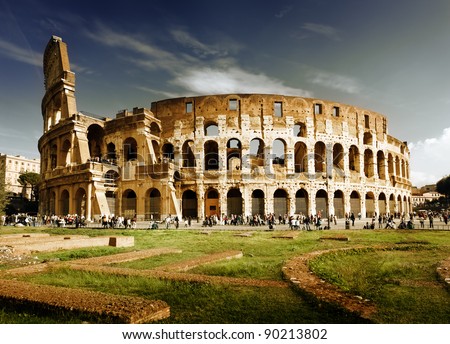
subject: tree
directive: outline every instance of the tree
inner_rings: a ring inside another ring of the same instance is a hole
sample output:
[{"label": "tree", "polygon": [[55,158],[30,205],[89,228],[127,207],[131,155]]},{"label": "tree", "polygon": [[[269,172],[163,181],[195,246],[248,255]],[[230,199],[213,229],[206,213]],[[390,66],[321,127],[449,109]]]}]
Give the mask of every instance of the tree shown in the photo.
[{"label": "tree", "polygon": [[33,172],[26,172],[21,174],[20,175],[18,181],[21,185],[26,187],[30,186],[31,188],[31,201],[38,201],[38,186],[40,182],[41,178],[40,179],[40,174]]},{"label": "tree", "polygon": [[437,182],[436,187],[436,191],[440,193],[445,195],[447,200],[447,207],[448,205],[448,200],[450,196],[450,175],[447,176],[442,178],[442,179]]},{"label": "tree", "polygon": [[0,215],[2,215],[5,213],[5,209],[8,202],[6,189],[5,180],[4,178],[0,178]]}]

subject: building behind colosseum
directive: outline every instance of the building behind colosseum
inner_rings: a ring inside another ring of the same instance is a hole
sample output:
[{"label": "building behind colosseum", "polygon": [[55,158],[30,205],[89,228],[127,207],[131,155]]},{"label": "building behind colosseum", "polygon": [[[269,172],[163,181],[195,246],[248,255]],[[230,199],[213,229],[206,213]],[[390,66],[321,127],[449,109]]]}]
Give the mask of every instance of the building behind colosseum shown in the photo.
[{"label": "building behind colosseum", "polygon": [[408,213],[411,209],[411,186],[409,178],[409,152],[407,144],[389,135],[386,117],[369,110],[335,102],[291,96],[258,94],[224,94],[170,99],[153,102],[150,109],[142,108],[121,111],[109,119],[77,110],[75,91],[75,74],[71,71],[66,44],[55,35],[48,43],[44,56],[45,93],[42,103],[44,132],[39,141],[42,177],[40,210],[42,214],[77,214],[96,221],[102,214],[129,217],[137,216],[138,220],[163,219],[169,215],[202,219],[211,215],[254,214],[314,214],[343,216],[351,212],[369,217],[378,214]]}]

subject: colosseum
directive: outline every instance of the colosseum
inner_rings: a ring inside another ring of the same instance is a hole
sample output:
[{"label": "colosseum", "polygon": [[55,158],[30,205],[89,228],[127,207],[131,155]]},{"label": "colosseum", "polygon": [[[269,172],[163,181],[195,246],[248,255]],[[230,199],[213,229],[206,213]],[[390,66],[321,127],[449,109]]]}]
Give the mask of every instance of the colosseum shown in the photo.
[{"label": "colosseum", "polygon": [[75,92],[75,74],[71,71],[66,44],[59,37],[53,36],[46,47],[44,58],[45,94],[42,101],[43,134],[38,143],[41,159],[42,184],[40,190],[40,214],[76,214],[85,216],[89,220],[96,220],[103,215],[133,217],[139,220],[161,220],[170,215],[182,218],[203,218],[215,215],[219,217],[235,215],[276,214],[335,215],[340,218],[352,212],[368,217],[378,214],[408,213],[411,209],[411,184],[409,180],[409,152],[407,144],[389,135],[386,117],[370,110],[331,101],[273,94],[221,94],[161,100],[151,103],[151,107],[120,111],[115,116],[105,117],[77,111]]}]

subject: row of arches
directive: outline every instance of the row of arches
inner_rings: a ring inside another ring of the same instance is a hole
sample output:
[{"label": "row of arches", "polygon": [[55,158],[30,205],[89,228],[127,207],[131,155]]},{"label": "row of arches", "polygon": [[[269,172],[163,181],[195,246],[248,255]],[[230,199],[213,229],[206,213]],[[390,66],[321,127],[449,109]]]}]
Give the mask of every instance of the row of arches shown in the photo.
[{"label": "row of arches", "polygon": [[[366,217],[371,217],[375,214],[395,213],[403,213],[409,211],[410,200],[405,196],[391,194],[388,196],[383,192],[377,195],[372,192],[368,192],[362,195],[358,191],[353,191],[347,196],[341,189],[329,194],[323,188],[312,194],[303,188],[296,191],[295,195],[290,195],[285,189],[277,189],[271,194],[267,194],[261,189],[252,190],[248,205],[250,209],[245,209],[245,202],[242,192],[239,188],[231,188],[224,195],[223,200],[218,190],[210,187],[202,196],[193,190],[185,190],[181,196],[182,217],[196,218],[202,215],[207,216],[220,215],[224,213],[228,215],[255,214],[263,215],[269,212],[277,214],[308,214],[320,212],[323,217],[333,214],[342,219],[346,213],[352,212],[356,214],[364,212]],[[161,208],[161,192],[155,188],[151,188],[145,194],[145,219],[160,219],[162,213]],[[128,189],[122,193],[122,214],[137,214],[137,205],[138,199],[135,191]],[[312,204],[316,205],[314,210]],[[204,209],[199,209],[200,205]]]}]

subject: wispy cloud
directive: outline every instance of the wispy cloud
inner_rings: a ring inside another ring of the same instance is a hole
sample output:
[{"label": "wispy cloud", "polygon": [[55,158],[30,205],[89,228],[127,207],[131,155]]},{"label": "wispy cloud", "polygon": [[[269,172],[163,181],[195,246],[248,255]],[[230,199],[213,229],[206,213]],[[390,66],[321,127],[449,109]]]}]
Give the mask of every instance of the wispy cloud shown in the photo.
[{"label": "wispy cloud", "polygon": [[338,30],[330,26],[321,24],[313,23],[306,23],[302,25],[302,29],[312,33],[320,35],[325,37],[331,40],[338,41],[341,39]]},{"label": "wispy cloud", "polygon": [[408,144],[411,154],[411,178],[413,185],[418,186],[435,183],[443,177],[450,173],[450,160],[443,158],[443,152],[447,152],[450,145],[450,127],[444,129],[440,136],[435,138],[429,138],[425,140]]},{"label": "wispy cloud", "polygon": [[308,80],[314,84],[341,91],[346,93],[353,94],[357,94],[361,92],[362,88],[361,84],[356,79],[346,76],[328,72],[323,71],[313,70],[308,73]]},{"label": "wispy cloud", "polygon": [[12,60],[28,64],[33,66],[42,67],[42,55],[30,49],[25,49],[21,46],[15,44],[2,39],[0,39],[0,54]]},{"label": "wispy cloud", "polygon": [[[233,49],[221,49],[213,45],[207,45],[185,31],[177,29],[172,31],[171,35],[175,42],[183,46],[193,49],[189,52],[175,53],[159,47],[154,43],[147,40],[116,32],[101,24],[97,32],[87,34],[90,38],[105,45],[129,51],[131,53],[126,57],[127,61],[141,68],[154,71],[161,70],[168,72],[169,76],[167,84],[178,87],[191,94],[234,93],[252,92],[257,93],[278,93],[303,96],[311,96],[310,92],[284,85],[281,81],[261,73],[257,74],[247,71],[236,65],[234,59],[227,55],[234,49],[238,49],[238,44],[226,44]],[[171,94],[174,92],[165,92]]]},{"label": "wispy cloud", "polygon": [[269,93],[291,95],[295,95],[307,97],[311,97],[313,95],[308,91],[291,87],[284,85],[282,81],[269,77],[263,74],[254,74],[243,70],[238,67],[231,67],[226,69],[204,68],[190,70],[177,76],[171,83],[194,92],[197,94],[214,93]]},{"label": "wispy cloud", "polygon": [[284,6],[279,12],[275,14],[275,16],[277,19],[281,19],[287,14],[292,11],[293,7],[294,6]]}]

